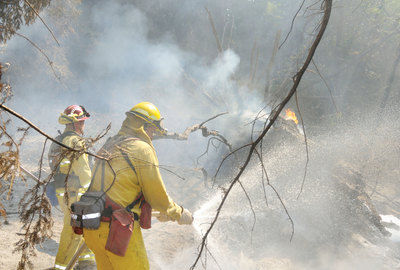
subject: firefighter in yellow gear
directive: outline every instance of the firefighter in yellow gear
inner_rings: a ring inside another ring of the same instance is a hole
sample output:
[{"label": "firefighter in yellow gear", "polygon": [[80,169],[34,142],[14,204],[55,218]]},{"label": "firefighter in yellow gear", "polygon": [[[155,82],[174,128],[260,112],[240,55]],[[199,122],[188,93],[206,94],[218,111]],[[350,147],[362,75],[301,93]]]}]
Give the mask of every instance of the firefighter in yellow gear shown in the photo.
[{"label": "firefighter in yellow gear", "polygon": [[[64,216],[63,220],[64,224],[61,234],[59,244],[59,248],[55,260],[54,269],[65,269],[75,253],[84,240],[82,236],[74,233],[70,223],[70,206],[73,202],[77,201],[90,185],[91,177],[91,171],[87,154],[77,155],[73,153],[67,153],[64,148],[53,142],[49,151],[49,159],[50,167],[55,173],[53,177],[57,199]],[[84,127],[84,121],[90,117],[83,106],[77,105],[71,105],[65,109],[59,118],[59,123],[66,125],[64,132],[55,138],[56,140],[70,147],[77,149],[83,149],[84,145],[84,139],[82,138]],[[88,248],[80,255],[76,269],[96,269],[95,264],[94,255]],[[67,177],[68,205],[66,204],[65,195],[66,190],[64,185]]]},{"label": "firefighter in yellow gear", "polygon": [[[150,204],[153,209],[160,212],[165,217],[163,221],[176,221],[180,224],[191,224],[193,220],[191,213],[174,202],[167,193],[159,171],[159,165],[155,150],[152,143],[153,136],[157,134],[163,134],[167,131],[161,125],[162,119],[159,110],[152,104],[148,102],[143,102],[136,105],[128,112],[120,130],[117,135],[109,139],[103,147],[110,157],[110,166],[105,166],[104,173],[100,170],[95,170],[91,190],[96,191],[101,190],[101,180],[103,175],[104,187],[107,197],[125,209],[141,192],[146,202]],[[97,266],[99,270],[133,270],[150,269],[139,223],[134,220],[132,233],[124,256],[118,256],[105,249],[111,225],[107,222],[102,222],[98,230],[84,229],[83,233],[87,246],[94,252]],[[140,204],[136,204],[131,210],[136,216],[140,216],[141,212]],[[128,155],[123,157],[121,150]],[[102,162],[98,161],[96,167]]]}]

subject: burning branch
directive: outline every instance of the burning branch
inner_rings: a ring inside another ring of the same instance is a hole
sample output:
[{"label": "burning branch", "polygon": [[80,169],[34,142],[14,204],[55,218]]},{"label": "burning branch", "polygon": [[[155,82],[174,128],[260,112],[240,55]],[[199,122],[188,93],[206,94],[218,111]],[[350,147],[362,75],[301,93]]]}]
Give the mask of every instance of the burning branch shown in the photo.
[{"label": "burning branch", "polygon": [[[323,4],[324,10],[324,14],[319,31],[310,49],[306,59],[302,67],[296,74],[293,78],[293,85],[290,91],[283,101],[273,110],[274,112],[265,128],[255,141],[249,145],[250,147],[249,152],[242,166],[240,166],[240,170],[234,178],[227,189],[217,209],[217,212],[212,222],[203,237],[200,245],[200,249],[198,255],[190,269],[195,269],[197,264],[200,259],[205,247],[207,238],[217,221],[223,206],[233,187],[239,180],[241,176],[244,172],[250,161],[253,154],[256,150],[256,147],[261,143],[263,139],[274,123],[280,113],[296,92],[302,78],[310,63],[321,40],[324,34],[326,28],[328,24],[331,12],[332,4],[332,0],[324,0]],[[294,226],[293,228],[291,238],[292,239],[294,232]],[[278,194],[275,188],[274,191]]]},{"label": "burning branch", "polygon": [[286,115],[285,116],[284,118],[287,120],[291,120],[295,122],[297,126],[298,124],[298,120],[294,112],[293,111],[292,112],[289,108],[285,110]]}]

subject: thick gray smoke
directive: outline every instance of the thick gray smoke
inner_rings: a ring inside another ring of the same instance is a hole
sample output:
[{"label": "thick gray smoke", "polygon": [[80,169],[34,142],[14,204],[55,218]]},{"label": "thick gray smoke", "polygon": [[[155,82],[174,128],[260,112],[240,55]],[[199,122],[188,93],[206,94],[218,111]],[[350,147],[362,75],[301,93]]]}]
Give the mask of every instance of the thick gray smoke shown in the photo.
[{"label": "thick gray smoke", "polygon": [[[10,62],[11,66],[5,75],[15,93],[10,105],[53,136],[60,127],[57,123],[58,114],[69,104],[83,104],[94,116],[87,122],[86,135],[95,135],[112,121],[111,135],[117,131],[127,111],[137,102],[150,101],[157,105],[164,116],[168,130],[181,132],[187,127],[201,122],[218,113],[230,112],[206,125],[221,132],[235,146],[250,142],[251,120],[266,105],[266,114],[287,92],[291,78],[302,63],[319,20],[312,13],[319,6],[308,0],[296,20],[290,36],[272,61],[271,57],[276,36],[282,42],[302,1],[244,1],[240,0],[218,1],[96,1],[69,1],[53,0],[51,6],[41,14],[55,32],[62,46],[57,46],[40,21],[19,31],[42,48],[52,61],[58,80],[44,57],[24,39],[16,36],[0,49],[1,62]],[[363,243],[363,238],[349,232],[361,228],[353,216],[342,216],[342,213],[352,213],[351,204],[332,180],[339,164],[355,163],[356,169],[364,172],[362,176],[371,185],[379,175],[364,163],[379,167],[388,164],[385,170],[391,171],[396,165],[387,161],[398,157],[379,133],[385,134],[394,142],[398,142],[398,135],[387,130],[398,122],[381,123],[376,132],[370,129],[383,115],[373,113],[386,85],[384,74],[388,69],[387,61],[391,60],[392,43],[366,44],[372,34],[377,41],[385,37],[381,34],[393,29],[384,23],[379,30],[370,16],[374,1],[359,5],[359,1],[337,1],[327,33],[315,57],[319,70],[311,65],[299,89],[299,98],[310,139],[310,167],[303,196],[296,200],[302,179],[305,157],[301,139],[266,137],[265,160],[271,181],[275,185],[293,218],[295,230],[293,241],[289,242],[291,226],[275,194],[267,188],[268,207],[265,202],[261,181],[261,168],[255,159],[241,180],[252,200],[257,219],[252,232],[253,218],[247,200],[239,186],[233,192],[209,241],[209,248],[222,269],[377,269],[384,264],[382,258],[391,258],[382,268],[390,269],[395,261],[383,239],[371,244],[371,248],[349,247],[348,243]],[[207,147],[207,139],[196,133],[186,142],[156,141],[160,163],[185,176],[185,182],[163,171],[166,184],[172,197],[197,212],[198,221],[192,231],[192,242],[168,261],[163,254],[163,244],[147,241],[152,262],[164,269],[182,269],[192,263],[204,224],[210,222],[220,198],[220,191],[203,185],[203,176],[197,167],[204,167],[212,174],[227,150],[222,144],[216,150],[211,144],[209,153],[198,160]],[[224,185],[237,170],[235,161],[242,160],[247,152],[241,152],[225,169],[216,184]],[[205,7],[211,12],[223,50],[219,54]],[[40,155],[41,147],[25,146],[25,162],[37,162],[32,157]],[[381,236],[375,227],[368,222],[372,237]],[[208,254],[208,269],[219,269]],[[330,86],[338,112],[333,104],[325,85]],[[393,93],[392,104],[398,99],[398,93]],[[255,134],[263,127],[258,121]],[[381,258],[374,258],[380,251],[384,253]],[[371,152],[379,158],[370,160]],[[371,48],[377,48],[370,56]]]},{"label": "thick gray smoke", "polygon": [[[43,57],[25,40],[17,37],[10,41],[3,51],[4,59],[11,59],[11,68],[8,73],[15,95],[12,104],[14,108],[24,114],[31,115],[30,119],[54,135],[58,115],[69,103],[83,104],[94,116],[87,123],[87,135],[95,135],[111,121],[113,126],[113,131],[117,130],[124,117],[124,113],[137,103],[145,100],[150,101],[157,105],[165,118],[165,124],[169,130],[182,131],[187,127],[200,122],[218,113],[227,112],[235,119],[253,116],[261,108],[262,100],[254,93],[250,93],[245,85],[241,85],[232,78],[239,67],[240,59],[234,50],[229,49],[209,60],[191,51],[181,49],[175,41],[168,38],[167,33],[157,41],[149,40],[149,18],[132,4],[105,1],[101,3],[83,5],[76,32],[60,37],[63,48],[57,48],[42,25],[38,23],[21,31],[40,46],[45,46],[44,50],[54,62],[56,73],[61,79],[61,83],[54,77],[50,68]],[[234,140],[237,135],[229,126],[218,126],[218,130],[224,133],[232,133],[229,139]],[[192,150],[204,146],[205,138],[196,145],[196,139]],[[191,164],[200,153],[196,150],[195,155],[181,160],[190,160]],[[52,22],[53,17],[49,15],[44,17]]]}]

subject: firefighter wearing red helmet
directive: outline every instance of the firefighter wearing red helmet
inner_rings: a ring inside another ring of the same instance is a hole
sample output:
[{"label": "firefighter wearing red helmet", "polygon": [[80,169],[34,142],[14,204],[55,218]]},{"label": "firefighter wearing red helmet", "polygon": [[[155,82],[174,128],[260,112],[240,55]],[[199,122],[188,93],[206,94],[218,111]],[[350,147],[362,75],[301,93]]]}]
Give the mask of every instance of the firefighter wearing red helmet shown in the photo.
[{"label": "firefighter wearing red helmet", "polygon": [[[83,237],[74,233],[70,224],[70,205],[79,199],[89,186],[91,178],[91,171],[87,154],[82,154],[78,156],[73,156],[55,142],[50,146],[49,159],[50,167],[54,173],[54,182],[56,194],[60,207],[64,214],[64,224],[59,243],[59,247],[55,262],[54,269],[64,270],[83,241]],[[66,108],[57,121],[66,127],[63,133],[56,137],[56,140],[70,147],[77,149],[83,149],[85,146],[85,141],[82,136],[84,131],[85,120],[89,118],[90,115],[82,105],[71,105]],[[94,258],[94,254],[88,249],[81,254],[77,265],[75,269],[96,269]],[[66,194],[65,183],[67,178],[68,206],[64,199]]]}]

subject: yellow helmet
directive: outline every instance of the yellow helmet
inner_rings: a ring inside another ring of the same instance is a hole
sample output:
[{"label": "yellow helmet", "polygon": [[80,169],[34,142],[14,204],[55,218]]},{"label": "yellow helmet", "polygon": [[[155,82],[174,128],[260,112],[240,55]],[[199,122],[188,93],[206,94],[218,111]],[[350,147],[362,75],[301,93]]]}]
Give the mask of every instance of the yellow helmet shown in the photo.
[{"label": "yellow helmet", "polygon": [[82,105],[69,105],[60,116],[58,120],[60,124],[66,125],[86,120],[90,117],[90,115]]},{"label": "yellow helmet", "polygon": [[159,132],[163,135],[166,134],[167,130],[163,128],[162,121],[163,119],[157,107],[153,104],[149,102],[142,102],[137,104],[131,109],[131,110],[126,113],[128,114],[132,114],[142,119],[146,122],[156,127]]}]

